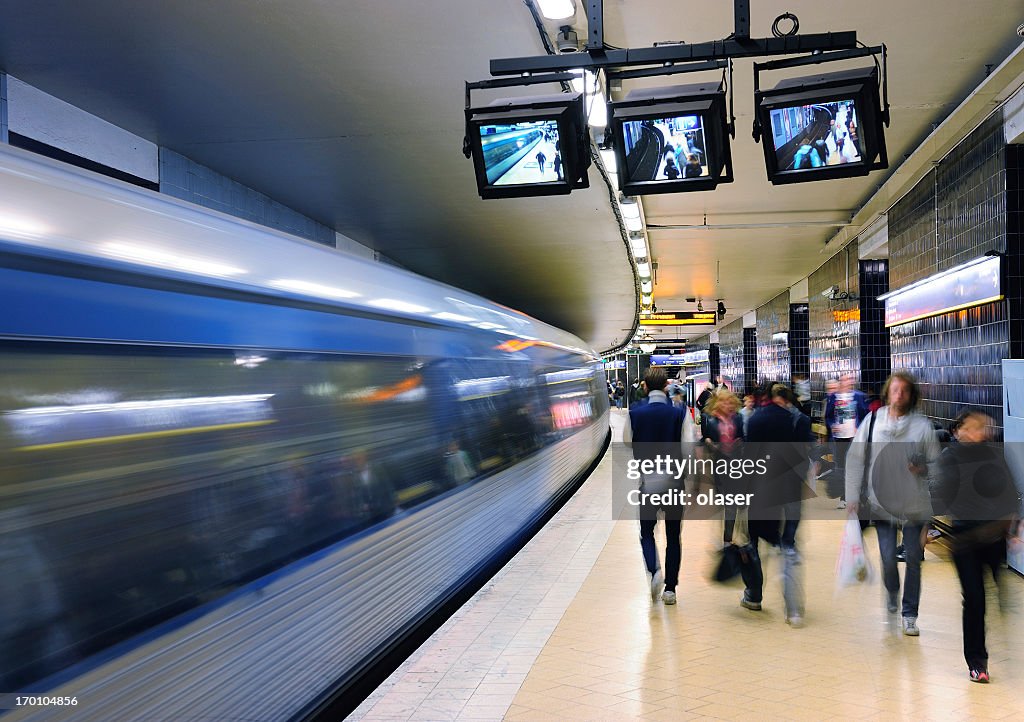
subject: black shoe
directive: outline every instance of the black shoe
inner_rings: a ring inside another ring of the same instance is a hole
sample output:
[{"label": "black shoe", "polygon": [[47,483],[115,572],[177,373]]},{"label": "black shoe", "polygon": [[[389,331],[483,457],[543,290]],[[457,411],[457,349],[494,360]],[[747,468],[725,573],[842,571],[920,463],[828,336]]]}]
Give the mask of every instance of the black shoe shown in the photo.
[{"label": "black shoe", "polygon": [[906,562],[905,547],[902,544],[897,546],[896,551],[896,562]]}]

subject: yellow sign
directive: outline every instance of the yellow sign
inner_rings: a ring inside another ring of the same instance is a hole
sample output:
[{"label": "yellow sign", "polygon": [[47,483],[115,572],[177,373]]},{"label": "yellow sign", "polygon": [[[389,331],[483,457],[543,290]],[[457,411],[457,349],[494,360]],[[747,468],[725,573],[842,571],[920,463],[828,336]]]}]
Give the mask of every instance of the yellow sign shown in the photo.
[{"label": "yellow sign", "polygon": [[854,308],[847,310],[832,310],[833,321],[838,323],[854,321],[860,322],[860,308]]},{"label": "yellow sign", "polygon": [[715,310],[708,312],[682,312],[649,314],[641,317],[640,326],[672,326],[695,325],[714,325],[717,319]]}]

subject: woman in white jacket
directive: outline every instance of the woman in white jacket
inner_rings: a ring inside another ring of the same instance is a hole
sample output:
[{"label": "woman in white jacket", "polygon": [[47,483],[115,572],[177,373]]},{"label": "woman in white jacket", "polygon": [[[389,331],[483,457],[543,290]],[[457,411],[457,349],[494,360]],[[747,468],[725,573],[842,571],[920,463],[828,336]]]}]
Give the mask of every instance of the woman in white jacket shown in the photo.
[{"label": "woman in white jacket", "polygon": [[[897,528],[902,526],[906,557],[906,570],[902,603],[903,632],[910,637],[920,635],[917,624],[921,579],[922,533],[932,514],[929,479],[934,478],[940,449],[930,420],[915,411],[920,395],[915,379],[907,371],[896,371],[886,380],[882,394],[885,406],[863,420],[855,436],[846,460],[846,493],[848,514],[875,521],[887,598],[887,608],[890,613],[897,613],[900,583],[896,555]],[[871,454],[866,474],[865,466],[868,449]],[[862,509],[859,500],[866,500],[866,508]]]}]

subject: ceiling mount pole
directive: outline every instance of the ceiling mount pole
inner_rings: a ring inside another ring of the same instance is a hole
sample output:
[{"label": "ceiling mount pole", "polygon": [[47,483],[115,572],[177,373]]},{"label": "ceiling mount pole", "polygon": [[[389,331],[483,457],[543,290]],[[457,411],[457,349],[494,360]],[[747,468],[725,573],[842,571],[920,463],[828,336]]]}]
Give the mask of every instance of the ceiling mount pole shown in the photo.
[{"label": "ceiling mount pole", "polygon": [[745,40],[750,38],[750,0],[734,0],[734,21],[735,25],[734,34],[735,39],[740,40]]},{"label": "ceiling mount pole", "polygon": [[588,16],[588,38],[585,49],[589,52],[601,51],[604,49],[603,32],[603,0],[587,0]]}]

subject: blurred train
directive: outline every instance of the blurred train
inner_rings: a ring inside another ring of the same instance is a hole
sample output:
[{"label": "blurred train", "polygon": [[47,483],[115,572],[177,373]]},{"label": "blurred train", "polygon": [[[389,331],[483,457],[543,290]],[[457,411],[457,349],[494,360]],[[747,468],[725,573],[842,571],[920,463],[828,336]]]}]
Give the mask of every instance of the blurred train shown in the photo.
[{"label": "blurred train", "polygon": [[[76,719],[282,719],[301,714],[351,682],[516,543],[583,476],[608,443],[607,400],[600,361],[575,337],[469,293],[8,147],[0,147],[0,583],[0,689],[77,697],[81,703],[57,712]],[[51,718],[53,707],[8,711],[10,719]]]}]

